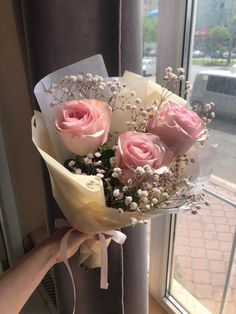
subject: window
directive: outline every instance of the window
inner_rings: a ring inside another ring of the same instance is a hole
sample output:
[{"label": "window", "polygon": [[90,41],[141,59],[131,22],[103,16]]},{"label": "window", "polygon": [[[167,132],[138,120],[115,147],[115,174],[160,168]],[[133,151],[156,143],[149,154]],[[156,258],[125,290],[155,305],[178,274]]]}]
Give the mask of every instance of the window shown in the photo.
[{"label": "window", "polygon": [[225,77],[219,76],[210,76],[208,77],[207,86],[207,90],[210,91],[219,93],[226,94],[234,96],[236,95],[236,78]]},{"label": "window", "polygon": [[142,64],[143,76],[148,77],[155,82],[156,79],[156,69],[157,51],[156,53],[157,45],[157,28],[159,12],[158,5],[158,0],[143,0],[142,22],[143,38],[143,57]]},{"label": "window", "polygon": [[[236,117],[236,107],[230,107],[231,116],[224,116],[225,106],[224,95],[235,96],[236,85],[234,78],[215,75],[208,75],[208,81],[202,85],[206,90],[219,94],[214,100],[219,108],[223,108],[209,127],[211,132],[210,143],[218,143],[218,152],[215,169],[210,182],[206,189],[210,205],[202,207],[202,215],[196,216],[186,213],[171,217],[165,216],[154,219],[151,225],[150,284],[150,292],[170,313],[209,313],[236,313],[236,261],[235,254],[236,236],[235,232],[236,218],[236,176],[234,171],[236,162],[236,125],[234,121]],[[163,72],[164,68],[169,64],[173,69],[183,65],[187,71],[188,77],[193,83],[199,72],[225,70],[230,71],[233,63],[233,52],[236,45],[236,34],[233,27],[236,14],[236,1],[213,1],[209,0],[189,1],[171,1],[159,0],[159,7],[160,13],[158,21],[159,32],[158,36],[157,63],[157,82],[159,79],[158,74]],[[203,99],[204,104],[211,99]],[[212,12],[210,20],[208,12]]]}]

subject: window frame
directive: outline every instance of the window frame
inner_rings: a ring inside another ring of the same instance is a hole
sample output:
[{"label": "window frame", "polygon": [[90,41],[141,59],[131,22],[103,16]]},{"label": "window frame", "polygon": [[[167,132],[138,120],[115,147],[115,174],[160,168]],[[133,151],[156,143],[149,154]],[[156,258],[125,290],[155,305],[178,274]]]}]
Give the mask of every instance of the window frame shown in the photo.
[{"label": "window frame", "polygon": [[[158,23],[159,31],[157,39],[158,46],[157,51],[158,58],[157,69],[157,73],[164,73],[165,67],[170,66],[174,69],[184,67],[186,71],[186,81],[188,78],[189,64],[191,59],[190,55],[193,45],[191,38],[192,32],[192,26],[194,24],[196,13],[196,1],[190,0],[172,1],[174,0],[159,0],[159,16]],[[165,309],[169,313],[180,313],[187,314],[188,312],[171,296],[167,294],[172,274],[168,270],[172,262],[173,256],[173,249],[176,220],[177,214],[164,215],[151,220],[150,243],[149,278],[149,289],[150,293]],[[161,74],[157,79],[157,83],[163,83]],[[181,86],[179,93],[183,92],[185,86]],[[168,19],[168,27],[166,22]]]}]

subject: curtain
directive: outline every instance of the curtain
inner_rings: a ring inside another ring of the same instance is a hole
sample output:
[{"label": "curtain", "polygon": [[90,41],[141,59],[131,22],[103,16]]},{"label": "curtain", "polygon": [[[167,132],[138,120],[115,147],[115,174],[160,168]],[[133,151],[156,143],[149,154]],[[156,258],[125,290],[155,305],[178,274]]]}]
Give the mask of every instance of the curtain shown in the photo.
[{"label": "curtain", "polygon": [[[25,64],[29,80],[29,88],[32,94],[33,87],[42,77],[59,68],[99,53],[102,54],[110,76],[117,76],[125,70],[141,73],[142,42],[141,37],[141,4],[139,0],[49,0],[21,0],[21,2],[15,1],[15,10],[22,50],[25,56]],[[72,257],[70,261],[75,279],[77,290],[77,312],[81,314],[148,314],[147,263],[146,225],[139,225],[134,228],[130,227],[123,230],[128,236],[123,247],[114,243],[109,245],[109,290],[103,290],[99,288],[100,269],[85,271],[85,269],[78,266],[77,256]],[[60,264],[54,268],[58,308],[60,313],[64,314],[71,313],[73,300],[72,286],[64,265]],[[47,222],[50,232],[54,232],[54,220],[62,215],[52,196],[49,178],[45,167],[43,167],[47,200]],[[33,107],[38,108],[33,98]]]}]

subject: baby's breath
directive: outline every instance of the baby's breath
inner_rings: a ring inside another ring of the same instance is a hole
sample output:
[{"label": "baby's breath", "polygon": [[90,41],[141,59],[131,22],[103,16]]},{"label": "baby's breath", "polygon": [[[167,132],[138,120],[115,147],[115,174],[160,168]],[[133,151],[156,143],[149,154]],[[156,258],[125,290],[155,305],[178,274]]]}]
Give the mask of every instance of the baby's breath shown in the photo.
[{"label": "baby's breath", "polygon": [[[146,212],[159,209],[167,210],[171,208],[178,208],[184,205],[187,206],[192,204],[192,213],[195,214],[200,211],[200,207],[199,203],[205,203],[203,194],[195,195],[194,190],[194,183],[191,178],[186,177],[185,172],[186,166],[195,161],[186,155],[177,157],[172,163],[170,167],[164,167],[160,169],[154,169],[149,165],[143,165],[133,169],[128,179],[126,174],[116,164],[115,152],[117,148],[118,133],[114,132],[108,136],[108,141],[94,153],[81,157],[78,156],[65,162],[65,166],[69,170],[77,175],[93,175],[100,183],[102,179],[104,189],[107,207],[116,208],[119,214],[123,214],[124,211],[131,211],[142,216]],[[127,118],[126,125],[128,130],[140,132],[146,132],[148,122],[157,114],[161,107],[162,102],[174,93],[185,79],[185,71],[182,67],[177,69],[175,74],[170,66],[165,69],[164,83],[160,100],[155,99],[151,102],[144,104],[143,101],[135,91],[129,90],[125,83],[116,78],[107,80],[98,75],[90,73],[80,73],[76,75],[65,76],[58,82],[51,85],[48,91],[51,97],[51,107],[71,100],[81,100],[91,98],[107,102],[113,111],[124,111]],[[209,123],[215,116],[213,103],[209,102],[201,108],[202,114],[201,116],[204,123]],[[185,89],[186,94],[191,90],[191,82],[185,81]],[[131,223],[135,224],[137,219],[132,216]]]}]

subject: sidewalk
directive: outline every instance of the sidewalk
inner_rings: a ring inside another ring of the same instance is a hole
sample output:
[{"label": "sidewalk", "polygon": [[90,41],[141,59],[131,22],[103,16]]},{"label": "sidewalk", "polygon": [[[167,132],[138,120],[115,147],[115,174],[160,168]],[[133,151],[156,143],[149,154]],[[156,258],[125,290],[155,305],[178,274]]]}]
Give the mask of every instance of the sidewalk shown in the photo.
[{"label": "sidewalk", "polygon": [[[236,223],[236,208],[220,200],[213,196],[208,195],[210,206],[206,206],[201,210],[202,214],[195,216],[189,213],[182,214],[178,216],[175,250],[174,278],[200,302],[209,310],[214,314],[218,314],[220,307],[226,277],[226,273],[228,265]],[[212,181],[208,186],[208,189],[220,194],[226,198],[236,202],[236,187],[214,177]],[[227,295],[225,311],[226,314],[236,314],[236,258],[235,256],[233,269],[231,276],[230,288]]]}]

